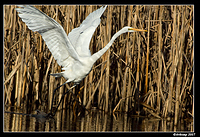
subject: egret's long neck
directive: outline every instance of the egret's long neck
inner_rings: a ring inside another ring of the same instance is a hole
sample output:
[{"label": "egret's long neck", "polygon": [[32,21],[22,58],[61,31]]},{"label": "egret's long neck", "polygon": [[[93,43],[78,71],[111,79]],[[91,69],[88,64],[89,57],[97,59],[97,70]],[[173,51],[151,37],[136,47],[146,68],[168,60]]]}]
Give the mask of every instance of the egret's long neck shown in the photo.
[{"label": "egret's long neck", "polygon": [[108,44],[102,49],[96,53],[95,53],[91,56],[91,60],[93,61],[94,64],[108,49],[109,49],[116,38],[123,33],[126,33],[121,30],[119,31],[113,35],[113,36]]}]

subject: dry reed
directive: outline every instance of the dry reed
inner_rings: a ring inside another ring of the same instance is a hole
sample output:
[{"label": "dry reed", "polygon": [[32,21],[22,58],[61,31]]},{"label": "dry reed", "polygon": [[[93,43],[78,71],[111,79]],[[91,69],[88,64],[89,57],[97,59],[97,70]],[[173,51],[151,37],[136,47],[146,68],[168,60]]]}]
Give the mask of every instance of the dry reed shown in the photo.
[{"label": "dry reed", "polygon": [[[97,107],[108,112],[114,112],[123,111],[135,114],[139,111],[139,113],[145,112],[145,114],[160,117],[174,116],[175,120],[175,125],[180,117],[189,116],[193,117],[194,106],[193,81],[194,76],[193,69],[194,48],[193,43],[194,28],[193,23],[194,16],[193,9],[194,5],[157,5],[153,6],[147,5],[142,5],[132,6],[134,5],[113,6],[109,5],[104,14],[100,25],[96,30],[92,38],[90,45],[91,54],[97,52],[105,46],[109,41],[114,33],[115,33],[125,26],[131,26],[135,28],[147,29],[149,33],[143,33],[137,32],[124,34],[117,38],[110,49],[95,63],[91,72],[73,92],[78,95],[79,100],[88,108]],[[29,30],[17,15],[14,5],[4,5],[4,104],[15,105],[18,107],[26,106],[34,110],[39,107],[41,109],[50,108],[52,93],[54,89],[65,81],[65,78],[57,79],[48,74],[60,72],[61,68],[54,59],[44,42],[40,34]],[[100,7],[100,5],[96,6],[92,5],[63,5],[59,6],[55,5],[43,5],[45,6],[36,5],[35,7],[47,14],[61,24],[65,30],[67,34],[74,28],[78,27],[85,18],[93,11]],[[56,92],[56,103],[61,98],[61,94],[73,85],[71,83],[61,88]],[[74,97],[70,94],[64,100],[64,104],[71,104]],[[137,109],[133,110],[139,106],[142,110]]]}]

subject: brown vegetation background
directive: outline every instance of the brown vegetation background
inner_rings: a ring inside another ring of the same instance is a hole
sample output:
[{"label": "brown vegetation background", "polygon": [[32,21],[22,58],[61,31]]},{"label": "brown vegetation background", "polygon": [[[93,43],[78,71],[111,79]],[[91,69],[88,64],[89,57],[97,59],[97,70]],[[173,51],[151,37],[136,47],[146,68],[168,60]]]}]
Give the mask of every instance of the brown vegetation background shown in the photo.
[{"label": "brown vegetation background", "polygon": [[[193,117],[194,113],[194,105],[193,84],[194,74],[193,70],[194,56],[193,38],[194,32],[194,18],[194,5],[139,5],[135,6],[131,5],[123,5],[115,6],[109,5],[101,18],[101,22],[94,34],[90,43],[90,49],[92,54],[98,51],[104,47],[115,33],[125,26],[148,30],[148,33],[140,32],[130,33],[124,34],[117,38],[110,49],[95,63],[91,72],[82,82],[82,83],[73,90],[77,97],[88,109],[96,107],[105,111],[122,112],[129,112],[135,114],[141,114],[152,115],[156,117],[161,117],[174,116],[176,124],[178,118],[183,117]],[[44,42],[40,34],[32,31],[27,28],[26,24],[21,21],[17,14],[15,5],[4,5],[4,101],[5,105],[13,105],[19,107],[28,107],[33,110],[38,109],[50,109],[53,89],[65,82],[65,78],[54,78],[48,74],[60,72],[61,68],[54,59]],[[101,7],[101,5],[42,5],[36,5],[35,7],[42,11],[62,25],[67,34],[74,28],[78,27],[87,16],[95,10]],[[56,93],[56,101],[53,103],[57,104],[63,92],[67,90],[74,83],[71,83],[60,88]],[[73,94],[67,94],[63,104],[75,104]]]}]

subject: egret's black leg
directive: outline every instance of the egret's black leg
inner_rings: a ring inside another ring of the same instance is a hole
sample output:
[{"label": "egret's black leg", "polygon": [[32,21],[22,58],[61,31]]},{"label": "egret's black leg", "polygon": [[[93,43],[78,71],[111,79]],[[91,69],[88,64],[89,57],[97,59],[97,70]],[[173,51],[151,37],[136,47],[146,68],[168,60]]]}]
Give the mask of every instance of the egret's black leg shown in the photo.
[{"label": "egret's black leg", "polygon": [[76,86],[76,84],[74,85],[64,93],[63,93],[61,98],[58,104],[54,113],[52,115],[52,110],[51,108],[51,113],[50,113],[53,117],[57,111],[59,106],[61,105],[59,104],[63,101],[65,94],[66,94]]},{"label": "egret's black leg", "polygon": [[61,98],[53,114],[51,115],[54,116],[57,111],[59,106],[60,106],[61,103],[64,99],[65,93],[66,95],[69,91],[70,90],[72,89],[69,89],[67,92],[63,93]]},{"label": "egret's black leg", "polygon": [[[51,115],[54,116],[55,116],[55,114],[57,111],[59,106],[64,99],[64,97],[69,91],[73,89],[76,85],[73,86],[64,93],[63,93],[61,98],[57,106],[55,112]],[[76,96],[77,95],[75,95],[71,92],[75,99],[78,103],[81,107],[82,106],[83,109],[88,111],[83,104],[80,103]]]},{"label": "egret's black leg", "polygon": [[50,114],[49,112],[50,116],[52,113],[53,103],[54,97],[56,90],[60,88],[62,86],[66,84],[66,81],[65,83],[59,86],[55,89],[54,88],[52,100]]},{"label": "egret's black leg", "polygon": [[[47,115],[50,117],[56,116],[55,115],[56,111],[57,113],[58,108],[63,100],[64,100],[64,96],[71,90],[76,86],[76,84],[74,85],[64,93],[63,93],[61,98],[57,106],[55,111],[53,112],[55,113],[52,113],[52,109],[53,105],[52,106],[51,104],[51,112]],[[79,101],[73,93],[72,92],[72,94],[75,98],[76,101],[77,99],[79,106],[80,104],[83,108],[83,109],[88,111],[82,103],[81,105]],[[54,96],[56,90],[62,86],[63,85],[67,83],[65,83],[61,85],[54,90],[53,95]],[[52,98],[52,103],[53,104],[53,100]]]}]

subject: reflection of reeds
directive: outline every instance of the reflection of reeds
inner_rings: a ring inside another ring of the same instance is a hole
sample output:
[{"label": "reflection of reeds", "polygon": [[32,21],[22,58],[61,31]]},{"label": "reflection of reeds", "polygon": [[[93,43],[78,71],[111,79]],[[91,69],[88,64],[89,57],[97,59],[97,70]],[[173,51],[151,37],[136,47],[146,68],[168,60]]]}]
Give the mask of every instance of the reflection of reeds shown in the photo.
[{"label": "reflection of reeds", "polygon": [[[66,111],[62,111],[65,113],[57,113],[55,116],[56,120],[49,120],[41,117],[37,118],[33,117],[25,116],[17,114],[4,113],[4,118],[5,116],[4,123],[4,132],[17,131],[73,131],[79,131],[83,132],[92,131],[129,131],[127,132],[134,131],[149,131],[147,132],[156,131],[160,131],[164,132],[171,131],[194,131],[193,126],[193,121],[190,119],[185,120],[181,119],[177,124],[177,126],[174,126],[173,118],[165,119],[159,119],[151,117],[152,118],[138,117],[133,117],[126,114],[118,113],[113,117],[112,114],[110,115],[104,112],[97,110],[98,111],[93,110],[89,115],[85,115],[85,117],[78,117],[74,119],[73,109],[69,109]],[[24,111],[20,111],[19,109],[15,111],[19,113],[24,113]],[[36,111],[31,113],[36,114]],[[5,124],[7,123],[12,123],[10,124]]]},{"label": "reflection of reeds", "polygon": [[[178,118],[187,115],[193,116],[193,66],[193,59],[194,55],[193,46],[193,6],[189,5],[157,6],[130,6],[109,6],[103,15],[101,23],[95,32],[91,41],[90,47],[91,53],[95,53],[105,46],[109,41],[113,34],[125,26],[131,26],[135,28],[147,29],[149,33],[142,33],[138,32],[134,33],[123,34],[114,42],[112,47],[95,63],[91,72],[73,92],[80,93],[79,100],[90,109],[96,103],[100,109],[107,111],[113,110],[129,112],[133,110],[135,98],[134,97],[135,93],[139,91],[140,101],[145,102],[146,105],[141,105],[146,109],[148,114],[154,114],[162,117],[175,116],[175,124]],[[52,56],[39,33],[30,31],[17,15],[14,5],[6,5],[4,8],[4,100],[5,104],[11,104],[19,107],[22,106],[32,105],[33,109],[37,109],[35,104],[44,104],[45,101],[50,107],[53,89],[65,82],[64,78],[59,79],[49,76],[50,73],[56,73],[61,71],[61,67],[56,62]],[[70,6],[40,6],[34,6],[41,10],[49,16],[53,18],[62,25],[67,34],[74,28],[79,26],[84,19],[93,11],[101,6],[86,6],[82,5]],[[56,92],[56,102],[60,99],[62,94],[67,88],[63,87]],[[64,102],[70,102],[72,96],[68,95]],[[69,88],[72,84],[67,85]]]}]

